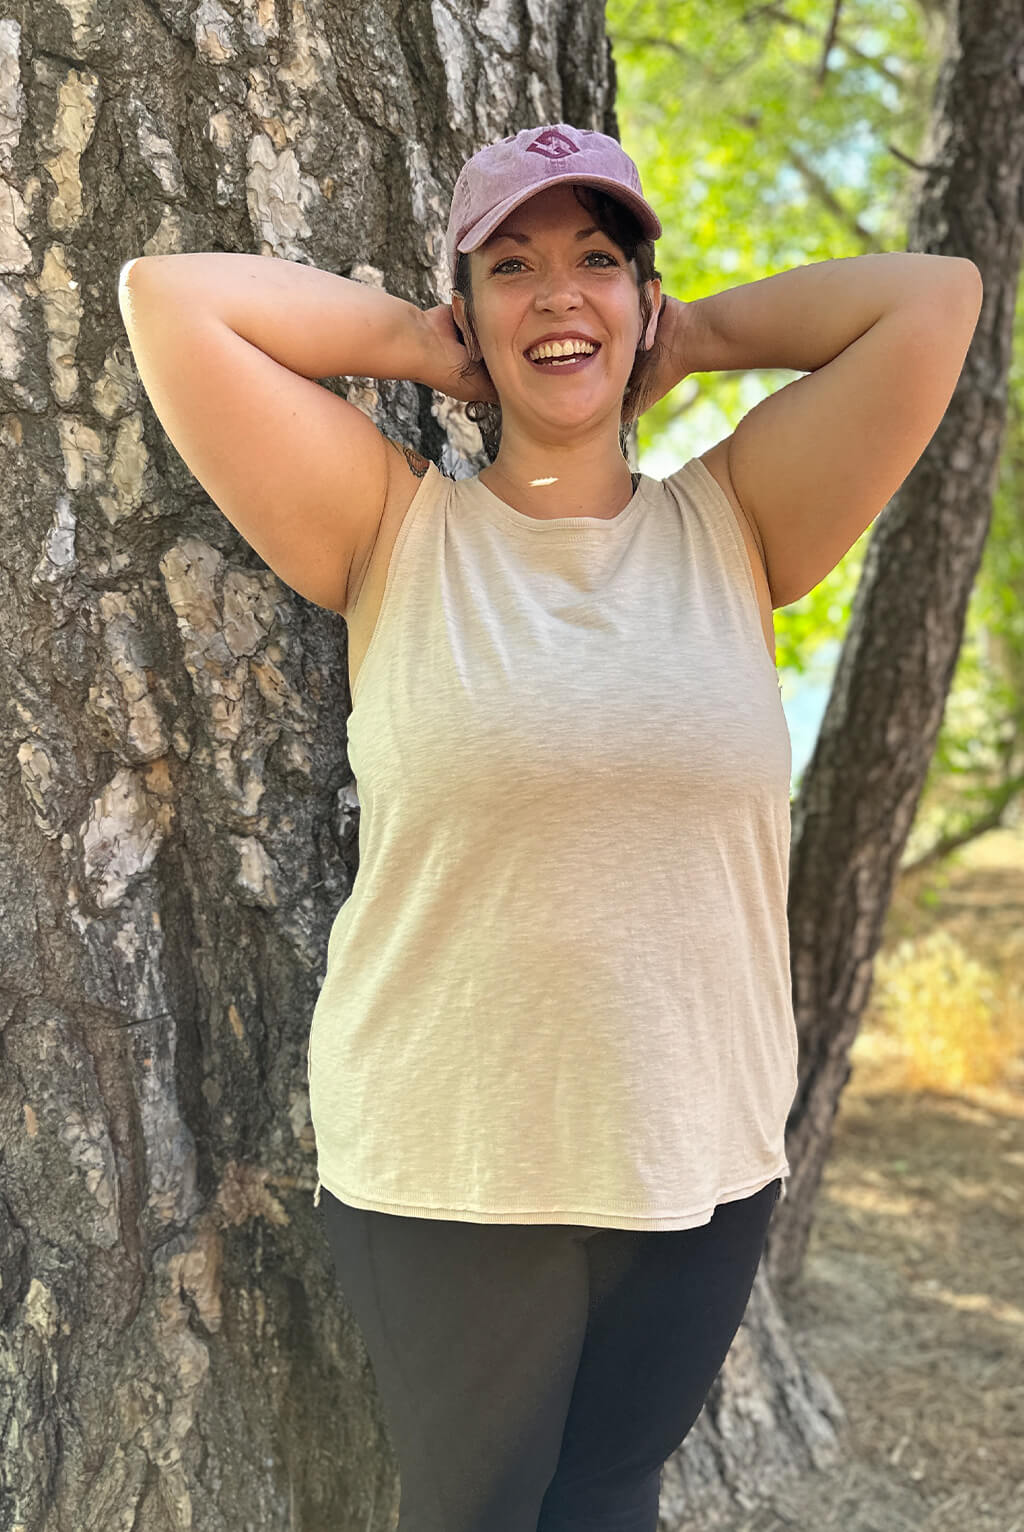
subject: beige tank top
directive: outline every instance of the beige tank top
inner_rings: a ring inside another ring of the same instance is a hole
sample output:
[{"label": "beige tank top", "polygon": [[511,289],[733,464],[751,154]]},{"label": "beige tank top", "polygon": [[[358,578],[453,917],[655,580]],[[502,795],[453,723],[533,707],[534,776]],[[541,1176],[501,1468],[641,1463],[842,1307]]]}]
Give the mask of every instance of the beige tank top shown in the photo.
[{"label": "beige tank top", "polygon": [[617,516],[535,519],[510,507],[478,479],[452,480],[430,465],[405,515],[390,560],[380,612],[355,682],[347,745],[360,803],[358,875],[329,932],[326,970],[309,1035],[308,1074],[320,1185],[351,1206],[403,1215],[488,1223],[561,1223],[654,1230],[706,1224],[716,1207],[790,1175],[783,1135],[798,1079],[787,917],[792,750],[776,670],[766,646],[746,548],[728,499],[698,457],[662,481],[645,476]]}]

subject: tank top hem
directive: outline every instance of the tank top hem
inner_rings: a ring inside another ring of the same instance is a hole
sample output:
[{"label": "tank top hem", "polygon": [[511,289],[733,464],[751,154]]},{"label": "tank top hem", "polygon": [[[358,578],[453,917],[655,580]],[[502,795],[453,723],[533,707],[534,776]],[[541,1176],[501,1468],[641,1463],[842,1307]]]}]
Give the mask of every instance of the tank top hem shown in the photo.
[{"label": "tank top hem", "polygon": [[321,1186],[338,1200],[352,1207],[400,1216],[428,1218],[436,1220],[496,1224],[563,1224],[648,1231],[665,1231],[703,1226],[709,1222],[717,1206],[750,1197],[781,1176],[780,1200],[784,1199],[790,1168],[786,1159],[771,1172],[759,1172],[748,1181],[719,1191],[710,1207],[673,1213],[606,1211],[591,1209],[496,1210],[476,1207],[400,1202],[372,1192],[358,1193],[341,1189],[341,1180],[319,1170],[315,1205],[319,1205],[319,1190]]}]

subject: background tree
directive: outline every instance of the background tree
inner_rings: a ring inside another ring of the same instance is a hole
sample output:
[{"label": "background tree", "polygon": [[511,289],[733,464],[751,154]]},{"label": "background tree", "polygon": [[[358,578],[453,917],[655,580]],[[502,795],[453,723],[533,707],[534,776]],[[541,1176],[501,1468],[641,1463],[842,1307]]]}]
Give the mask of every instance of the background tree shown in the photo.
[{"label": "background tree", "polygon": [[[933,98],[946,47],[947,6],[895,0],[807,0],[762,4],[730,0],[714,6],[691,0],[608,0],[607,17],[617,65],[619,114],[625,140],[638,154],[667,231],[658,249],[669,293],[691,300],[791,265],[908,246],[909,228],[927,167]],[[901,863],[901,873],[933,861],[997,825],[1019,823],[1024,817],[1024,538],[1020,473],[1024,408],[1018,359],[1009,373],[1007,433],[996,482],[990,531],[974,585],[946,710]],[[753,405],[796,375],[782,371],[690,377],[641,419],[638,446],[651,472],[661,472],[729,432]],[[870,536],[870,528],[832,573],[800,601],[775,613],[779,663],[785,682],[832,665],[846,631]],[[1024,308],[1016,305],[1014,358],[1024,353]]]},{"label": "background tree", "polygon": [[[615,46],[624,133],[646,168],[645,187],[666,211],[662,261],[666,291],[688,299],[795,264],[878,249],[910,249],[970,256],[984,273],[986,302],[962,377],[941,428],[891,504],[831,576],[793,608],[776,613],[780,667],[802,668],[816,644],[838,637],[843,643],[827,713],[794,805],[790,915],[795,999],[801,1040],[801,1081],[786,1137],[794,1170],[791,1195],[777,1210],[742,1340],[777,1322],[770,1291],[796,1293],[852,1047],[870,995],[875,952],[912,828],[918,831],[905,865],[942,852],[1019,809],[1021,781],[1022,563],[1018,373],[1013,370],[1015,303],[1020,284],[1022,190],[1021,95],[1014,78],[1024,44],[1021,15],[1006,6],[961,5],[948,11],[857,3],[701,6],[612,0],[607,15]],[[789,376],[689,378],[640,421],[644,466],[680,461],[727,433],[750,407]],[[743,1396],[791,1445],[770,1444],[766,1460],[826,1462],[833,1443],[793,1417],[785,1393],[784,1344],[778,1336],[761,1384]],[[671,1463],[663,1497],[674,1510],[722,1515],[720,1465],[701,1458],[689,1445]],[[728,1398],[730,1373],[709,1413]],[[953,706],[943,718],[954,672]]]},{"label": "background tree", "polygon": [[988,529],[1006,421],[1006,397],[1024,233],[1024,101],[1013,74],[1024,54],[1024,14],[1014,5],[959,4],[949,29],[907,242],[909,249],[968,256],[980,267],[986,296],[971,349],[948,411],[927,449],[873,528],[829,706],[795,809],[790,916],[795,1001],[801,1036],[801,1084],[790,1121],[796,1197],[787,1200],[770,1237],[768,1267],[776,1281],[792,1280],[799,1270],[840,1093],[849,1073],[848,1054],[870,992],[872,966],[901,856],[932,758]]}]

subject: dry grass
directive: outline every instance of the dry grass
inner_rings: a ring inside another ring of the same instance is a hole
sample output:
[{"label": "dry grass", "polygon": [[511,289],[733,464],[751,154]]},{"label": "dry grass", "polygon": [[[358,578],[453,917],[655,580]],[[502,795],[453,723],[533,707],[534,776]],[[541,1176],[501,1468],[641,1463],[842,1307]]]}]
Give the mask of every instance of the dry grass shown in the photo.
[{"label": "dry grass", "polygon": [[972,1086],[994,1086],[1008,1078],[1024,1045],[1024,832],[1005,831],[985,837],[964,850],[941,869],[906,876],[898,886],[888,916],[885,942],[876,962],[872,1000],[853,1054],[855,1062],[884,1067],[888,1089],[953,1091]]},{"label": "dry grass", "polygon": [[1024,1041],[1021,1018],[1024,1013],[1024,985],[1011,974],[998,971],[974,957],[951,932],[941,927],[920,938],[900,940],[891,952],[882,952],[876,964],[871,1016],[862,1034],[859,1058],[886,1059],[891,1087],[914,1091],[950,1091],[972,1086],[994,1085],[1005,1078]]}]

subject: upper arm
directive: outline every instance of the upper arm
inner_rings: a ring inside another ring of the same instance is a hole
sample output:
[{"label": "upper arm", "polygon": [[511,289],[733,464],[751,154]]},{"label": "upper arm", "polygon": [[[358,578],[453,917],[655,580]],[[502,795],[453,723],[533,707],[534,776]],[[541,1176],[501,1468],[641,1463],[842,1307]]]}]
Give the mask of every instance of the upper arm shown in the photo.
[{"label": "upper arm", "polygon": [[251,546],[284,582],[314,603],[344,613],[349,570],[375,536],[387,495],[389,455],[381,432],[364,413],[315,382],[290,370],[244,339],[216,316],[189,308],[187,290],[147,270],[144,261],[121,271],[119,303],[139,375],[164,430],[196,479]]},{"label": "upper arm", "polygon": [[972,262],[953,260],[946,280],[886,314],[825,366],[785,386],[750,410],[728,439],[728,469],[738,499],[761,537],[774,608],[796,601],[827,576],[891,498],[920,457],[948,407],[976,325],[981,302],[981,279]]}]

